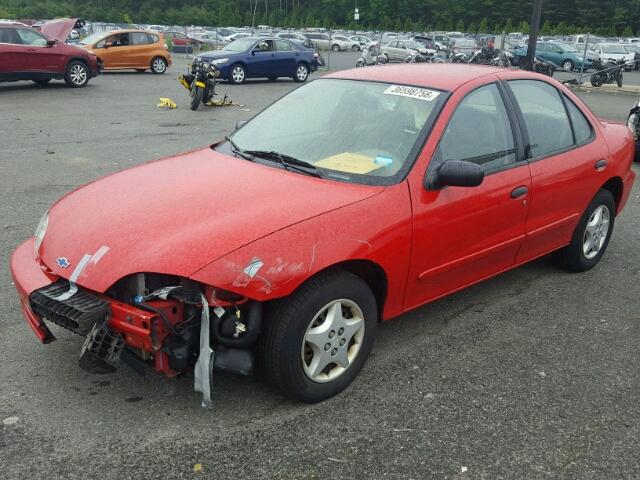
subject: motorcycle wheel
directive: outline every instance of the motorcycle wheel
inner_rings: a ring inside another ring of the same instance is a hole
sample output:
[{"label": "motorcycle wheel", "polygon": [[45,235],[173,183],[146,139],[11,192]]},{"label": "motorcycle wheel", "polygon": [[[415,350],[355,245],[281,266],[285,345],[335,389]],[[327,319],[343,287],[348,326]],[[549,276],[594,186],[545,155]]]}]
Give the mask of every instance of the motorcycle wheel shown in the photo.
[{"label": "motorcycle wheel", "polygon": [[194,86],[196,87],[191,89],[191,102],[190,107],[192,111],[196,111],[203,99],[204,95],[204,88],[198,86]]},{"label": "motorcycle wheel", "polygon": [[595,87],[599,87],[603,85],[605,81],[604,75],[600,73],[596,73],[591,76],[590,81],[592,86]]},{"label": "motorcycle wheel", "polygon": [[361,68],[365,66],[363,61],[362,60],[358,60],[360,61],[357,61],[355,66],[357,67],[355,68]]},{"label": "motorcycle wheel", "polygon": [[621,69],[616,77],[616,81],[619,88],[621,88],[623,85],[623,74]]}]

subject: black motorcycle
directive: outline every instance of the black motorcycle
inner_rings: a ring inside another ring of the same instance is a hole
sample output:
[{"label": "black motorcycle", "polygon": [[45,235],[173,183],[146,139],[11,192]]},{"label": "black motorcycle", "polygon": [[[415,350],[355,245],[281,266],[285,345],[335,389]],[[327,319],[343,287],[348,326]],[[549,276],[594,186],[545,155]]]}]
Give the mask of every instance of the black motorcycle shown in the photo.
[{"label": "black motorcycle", "polygon": [[191,65],[188,73],[178,78],[180,82],[190,93],[191,101],[190,106],[191,110],[197,110],[200,104],[206,104],[211,101],[215,94],[216,78],[220,76],[220,71],[215,65],[199,59],[196,59]]},{"label": "black motorcycle", "polygon": [[623,86],[623,69],[626,63],[623,59],[618,60],[610,59],[603,63],[601,59],[594,59],[591,64],[596,71],[592,76],[590,80],[593,87],[599,87],[605,84],[616,82],[619,88]]},{"label": "black motorcycle", "polygon": [[631,109],[627,121],[627,126],[632,132],[636,147],[634,161],[640,162],[640,102],[636,102]]}]

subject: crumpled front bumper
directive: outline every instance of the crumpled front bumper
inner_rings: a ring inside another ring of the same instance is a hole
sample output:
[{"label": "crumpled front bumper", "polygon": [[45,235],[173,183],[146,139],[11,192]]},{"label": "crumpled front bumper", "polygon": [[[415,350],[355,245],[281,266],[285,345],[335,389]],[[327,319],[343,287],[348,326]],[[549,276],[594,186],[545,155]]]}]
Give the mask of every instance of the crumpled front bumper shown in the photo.
[{"label": "crumpled front bumper", "polygon": [[10,266],[15,285],[19,295],[22,310],[27,322],[41,342],[48,343],[54,341],[55,337],[37,314],[32,311],[29,300],[29,295],[36,290],[51,284],[58,280],[59,277],[47,273],[41,268],[34,255],[34,242],[32,237],[19,246],[12,255]]}]

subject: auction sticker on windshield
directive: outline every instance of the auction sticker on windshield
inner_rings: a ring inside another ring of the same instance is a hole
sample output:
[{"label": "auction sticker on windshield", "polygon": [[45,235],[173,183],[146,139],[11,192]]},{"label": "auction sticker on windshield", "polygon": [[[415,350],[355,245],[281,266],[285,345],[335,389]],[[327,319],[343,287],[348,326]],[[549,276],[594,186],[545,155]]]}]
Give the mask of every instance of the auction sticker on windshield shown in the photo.
[{"label": "auction sticker on windshield", "polygon": [[406,97],[413,98],[425,101],[432,101],[437,98],[440,93],[435,91],[423,88],[411,87],[398,85],[394,85],[387,88],[384,92],[384,94],[402,96]]}]

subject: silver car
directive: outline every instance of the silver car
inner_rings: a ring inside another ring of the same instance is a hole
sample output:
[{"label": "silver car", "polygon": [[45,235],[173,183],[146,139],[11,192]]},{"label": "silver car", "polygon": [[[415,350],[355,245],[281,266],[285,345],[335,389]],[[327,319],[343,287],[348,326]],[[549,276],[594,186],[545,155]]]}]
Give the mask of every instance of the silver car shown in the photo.
[{"label": "silver car", "polygon": [[381,55],[383,55],[388,62],[400,62],[405,60],[410,55],[416,51],[424,50],[424,46],[413,40],[394,40],[385,45],[381,49]]}]

